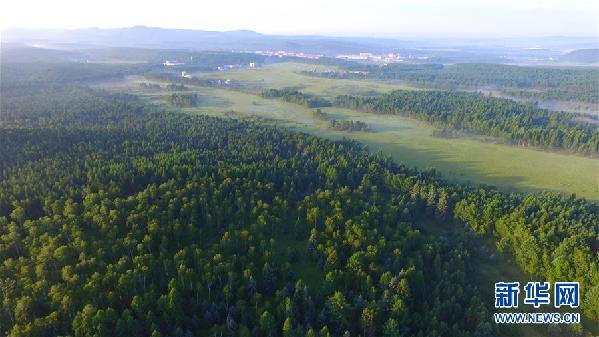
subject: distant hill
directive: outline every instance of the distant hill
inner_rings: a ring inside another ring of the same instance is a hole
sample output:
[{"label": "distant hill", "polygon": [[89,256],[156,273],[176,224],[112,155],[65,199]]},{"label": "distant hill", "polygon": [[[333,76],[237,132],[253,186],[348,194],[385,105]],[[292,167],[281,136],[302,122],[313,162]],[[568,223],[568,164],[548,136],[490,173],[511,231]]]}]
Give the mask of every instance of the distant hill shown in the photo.
[{"label": "distant hill", "polygon": [[[195,51],[276,51],[301,52],[329,56],[367,52],[375,54],[398,53],[411,58],[411,62],[458,63],[469,63],[552,64],[561,56],[565,57],[565,62],[587,64],[582,61],[569,61],[568,56],[563,54],[561,50],[595,50],[599,48],[595,38],[563,38],[557,37],[501,39],[467,38],[421,38],[339,37],[312,35],[273,35],[263,34],[249,30],[213,31],[186,29],[175,29],[141,26],[121,28],[94,28],[70,30],[46,29],[10,29],[2,32],[2,47],[13,45],[31,46],[76,52],[90,49],[133,48],[137,50],[127,58],[135,61],[141,58],[146,59],[147,50],[161,49]],[[37,56],[72,58],[74,55],[45,55],[40,51]]]},{"label": "distant hill", "polygon": [[585,64],[599,64],[599,49],[581,49],[579,50],[575,50],[564,55],[559,59],[562,62],[574,63]]},{"label": "distant hill", "polygon": [[48,62],[78,61],[83,59],[83,56],[74,51],[30,47],[25,45],[2,43],[0,48],[1,59],[2,63],[13,63]]},{"label": "distant hill", "polygon": [[98,47],[126,47],[149,48],[180,49],[186,48],[198,50],[281,50],[330,54],[385,50],[405,45],[402,41],[391,39],[365,38],[343,38],[316,36],[289,36],[267,35],[247,30],[240,30],[220,32],[214,31],[156,28],[158,27],[135,26],[127,28],[116,28],[104,29],[94,28],[74,30],[48,30],[14,29],[3,32],[2,36],[3,42],[14,43],[22,43],[45,46],[50,45],[76,45],[83,48]]}]

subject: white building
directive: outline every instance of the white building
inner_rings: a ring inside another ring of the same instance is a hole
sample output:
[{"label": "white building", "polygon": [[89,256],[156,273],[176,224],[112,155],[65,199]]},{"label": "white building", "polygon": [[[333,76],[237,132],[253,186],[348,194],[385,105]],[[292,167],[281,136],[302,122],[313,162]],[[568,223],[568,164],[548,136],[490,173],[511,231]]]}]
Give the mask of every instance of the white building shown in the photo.
[{"label": "white building", "polygon": [[165,60],[165,62],[163,62],[163,65],[166,66],[175,66],[184,65],[185,63],[174,61]]}]

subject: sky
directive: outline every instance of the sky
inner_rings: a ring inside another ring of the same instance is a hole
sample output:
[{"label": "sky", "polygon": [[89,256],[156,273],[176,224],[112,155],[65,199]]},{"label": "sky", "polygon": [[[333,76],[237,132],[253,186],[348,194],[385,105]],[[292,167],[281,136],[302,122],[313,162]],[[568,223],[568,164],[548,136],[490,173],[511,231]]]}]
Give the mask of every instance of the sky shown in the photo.
[{"label": "sky", "polygon": [[117,0],[6,0],[0,6],[0,29],[19,28],[50,28],[67,29],[97,27],[104,28],[125,27],[140,25],[160,27],[225,31],[229,30],[246,29],[269,34],[277,34],[396,37],[407,36],[466,37],[599,36],[599,0],[436,0],[298,0],[294,1],[278,0],[197,0],[193,1]]}]

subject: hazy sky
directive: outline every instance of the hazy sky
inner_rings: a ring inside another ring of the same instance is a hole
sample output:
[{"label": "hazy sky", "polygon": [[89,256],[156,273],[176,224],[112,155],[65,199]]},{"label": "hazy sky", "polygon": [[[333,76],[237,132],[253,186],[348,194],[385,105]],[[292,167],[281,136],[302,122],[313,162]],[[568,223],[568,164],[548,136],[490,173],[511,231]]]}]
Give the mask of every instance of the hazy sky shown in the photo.
[{"label": "hazy sky", "polygon": [[0,6],[0,29],[13,27],[52,28],[122,27],[137,25],[212,30],[249,29],[264,33],[379,36],[431,35],[436,36],[597,36],[599,28],[599,0],[454,0],[450,1],[416,0],[298,0],[294,1],[268,0],[169,1],[137,0],[6,0]]}]

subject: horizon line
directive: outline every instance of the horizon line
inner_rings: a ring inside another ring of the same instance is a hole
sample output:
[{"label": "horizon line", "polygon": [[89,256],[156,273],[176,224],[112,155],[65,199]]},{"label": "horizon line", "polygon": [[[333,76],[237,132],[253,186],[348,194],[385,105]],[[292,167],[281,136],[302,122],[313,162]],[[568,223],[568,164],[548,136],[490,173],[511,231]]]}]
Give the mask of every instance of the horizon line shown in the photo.
[{"label": "horizon line", "polygon": [[139,24],[128,26],[120,26],[104,27],[92,26],[73,28],[63,28],[23,27],[4,27],[0,28],[0,32],[7,32],[13,30],[52,31],[102,30],[125,29],[140,28],[191,31],[220,33],[243,32],[249,32],[265,36],[314,37],[343,38],[373,38],[388,39],[411,38],[453,39],[522,39],[545,38],[588,38],[599,39],[599,33],[595,35],[585,35],[581,34],[571,35],[558,35],[554,34],[540,35],[524,33],[520,35],[493,33],[489,33],[485,35],[476,35],[464,33],[454,33],[450,34],[435,32],[409,32],[387,33],[382,32],[376,33],[360,33],[356,32],[340,33],[326,32],[296,33],[280,31],[278,32],[263,32],[247,28],[241,28],[229,30],[215,30],[196,28],[188,28],[166,27]]}]

